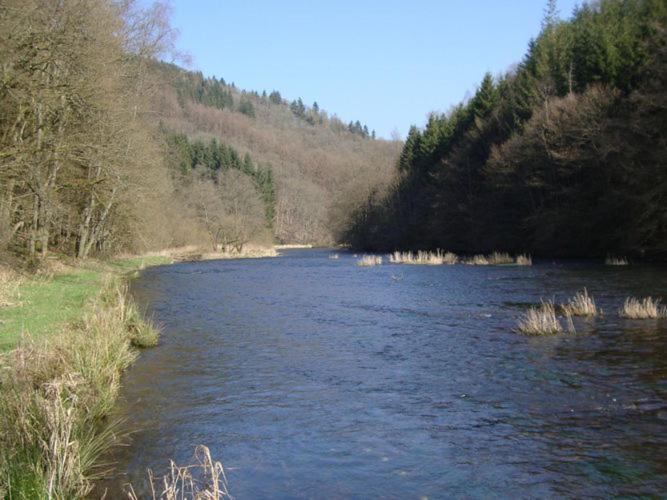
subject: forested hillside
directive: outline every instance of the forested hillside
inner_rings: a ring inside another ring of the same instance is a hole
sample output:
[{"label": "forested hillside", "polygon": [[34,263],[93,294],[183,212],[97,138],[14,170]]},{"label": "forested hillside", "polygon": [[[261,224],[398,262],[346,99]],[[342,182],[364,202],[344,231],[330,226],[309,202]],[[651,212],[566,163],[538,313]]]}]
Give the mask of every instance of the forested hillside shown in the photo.
[{"label": "forested hillside", "polygon": [[667,259],[667,88],[666,3],[662,0],[604,0],[582,4],[568,21],[560,21],[554,0],[549,1],[540,35],[531,43],[522,62],[502,76],[485,75],[473,97],[444,114],[433,114],[423,129],[412,127],[397,164],[395,182],[383,194],[371,196],[357,209],[346,238],[356,246],[373,249],[442,248],[466,254],[499,250],[569,257],[623,255]]},{"label": "forested hillside", "polygon": [[374,134],[358,122],[344,124],[314,104],[306,107],[300,99],[287,103],[278,92],[244,92],[218,78],[208,78],[159,61],[173,53],[174,33],[169,25],[167,11],[160,3],[149,7],[135,0],[8,0],[0,3],[0,234],[0,251],[28,257],[34,262],[54,251],[83,258],[123,251],[139,251],[194,244],[218,250],[243,247],[249,241],[332,243],[355,206],[371,192],[390,180],[392,159],[401,150],[398,143],[374,139]]},{"label": "forested hillside", "polygon": [[[392,165],[400,150],[400,143],[375,139],[375,133],[357,121],[346,124],[334,115],[330,115],[316,104],[307,107],[299,97],[289,103],[277,90],[257,92],[240,90],[222,78],[206,78],[199,72],[186,71],[170,64],[159,64],[155,69],[163,85],[160,90],[160,101],[156,109],[164,129],[207,143],[213,139],[233,148],[241,156],[249,154],[262,170],[271,171],[275,189],[275,217],[271,225],[278,241],[300,243],[332,243],[339,238],[353,210],[368,194],[384,187],[391,177]],[[170,162],[181,153],[171,148],[169,152]]]}]

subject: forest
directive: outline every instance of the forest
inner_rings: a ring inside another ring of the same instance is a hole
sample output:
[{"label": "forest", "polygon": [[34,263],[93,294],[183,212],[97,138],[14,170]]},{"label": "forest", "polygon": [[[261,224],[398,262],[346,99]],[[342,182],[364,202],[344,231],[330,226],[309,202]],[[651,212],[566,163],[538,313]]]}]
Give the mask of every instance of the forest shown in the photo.
[{"label": "forest", "polygon": [[376,250],[415,249],[442,249],[471,254],[498,250],[552,257],[602,257],[613,254],[660,260],[667,259],[667,64],[666,28],[667,4],[660,0],[603,0],[581,4],[567,22],[560,19],[555,0],[549,0],[539,36],[530,42],[526,55],[517,66],[499,76],[486,74],[472,97],[443,114],[432,113],[423,129],[412,126],[396,164],[395,177],[388,189],[372,193],[356,209],[345,237],[355,247]]},{"label": "forest", "polygon": [[208,77],[166,62],[179,57],[174,45],[176,33],[169,23],[169,8],[159,2],[150,6],[134,0],[69,0],[65,2],[9,0],[0,4],[0,211],[0,254],[18,256],[36,264],[52,252],[82,258],[194,245],[221,250],[242,248],[248,241],[268,245],[278,242],[333,244],[358,202],[391,179],[391,166],[400,149],[399,142],[379,140],[357,121],[347,124],[314,104],[306,107],[299,97],[290,103],[277,92],[242,91],[222,78]]}]

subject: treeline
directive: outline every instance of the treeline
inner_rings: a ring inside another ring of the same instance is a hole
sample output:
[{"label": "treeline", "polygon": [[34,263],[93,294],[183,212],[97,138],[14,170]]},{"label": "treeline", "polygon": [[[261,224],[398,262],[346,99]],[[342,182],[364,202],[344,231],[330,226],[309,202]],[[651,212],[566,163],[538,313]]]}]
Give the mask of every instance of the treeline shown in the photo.
[{"label": "treeline", "polygon": [[[155,125],[165,81],[156,59],[171,50],[173,37],[164,6],[157,4],[147,8],[132,0],[8,0],[0,3],[0,204],[0,257],[9,252],[36,263],[53,251],[82,258],[124,251],[141,251],[193,244],[240,249],[254,238],[271,244],[271,227],[275,212],[275,190],[272,170],[257,165],[248,155],[240,157],[236,150],[215,141],[205,144],[177,135],[167,137]],[[217,85],[203,86],[192,95],[182,95],[184,100],[198,99],[220,107],[228,97]]]},{"label": "treeline", "polygon": [[540,34],[532,43],[519,66],[497,79],[487,73],[473,97],[444,114],[432,114],[423,130],[411,127],[397,166],[396,182],[384,194],[371,196],[355,211],[345,238],[357,247],[387,250],[395,249],[443,248],[462,253],[479,253],[499,250],[548,256],[577,256],[631,255],[667,259],[667,161],[666,30],[667,4],[661,0],[603,0],[578,6],[569,22],[559,20],[555,0],[550,0]]},{"label": "treeline", "polygon": [[173,134],[165,131],[166,141],[168,148],[167,155],[168,161],[184,174],[197,173],[201,176],[210,178],[214,182],[218,180],[220,173],[232,169],[239,171],[249,177],[260,194],[265,207],[266,227],[272,228],[274,222],[276,197],[272,169],[254,163],[249,153],[245,153],[243,157],[232,147],[224,144],[213,138],[206,143],[199,140],[192,141],[184,134]]},{"label": "treeline", "polygon": [[161,169],[161,153],[154,133],[144,119],[155,86],[146,63],[168,48],[171,33],[163,8],[159,5],[145,10],[132,1],[90,0],[47,1],[35,0],[7,0],[0,4],[0,200],[0,250],[8,248],[31,257],[44,256],[53,249],[83,258],[93,253],[161,238],[168,231],[159,208],[168,195],[168,180]]},{"label": "treeline", "polygon": [[221,110],[225,109],[240,112],[252,118],[256,118],[256,105],[260,103],[287,107],[294,116],[314,126],[322,126],[327,125],[337,132],[347,132],[358,135],[364,138],[375,138],[375,131],[369,132],[367,125],[363,125],[358,121],[352,121],[345,125],[337,116],[331,116],[315,102],[311,106],[307,106],[300,97],[290,102],[284,99],[279,91],[273,89],[271,93],[240,90],[232,83],[228,84],[224,78],[206,77],[199,71],[194,72],[184,71],[172,64],[160,63],[161,71],[170,75],[177,92],[179,103],[184,106],[187,101],[192,101]]}]

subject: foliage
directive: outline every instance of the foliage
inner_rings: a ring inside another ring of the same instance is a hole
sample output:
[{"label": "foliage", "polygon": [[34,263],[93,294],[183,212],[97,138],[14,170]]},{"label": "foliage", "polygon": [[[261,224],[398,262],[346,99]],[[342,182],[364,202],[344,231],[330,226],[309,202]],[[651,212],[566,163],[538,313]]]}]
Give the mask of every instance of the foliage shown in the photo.
[{"label": "foliage", "polygon": [[195,170],[201,177],[208,177],[213,180],[218,178],[219,173],[232,169],[239,171],[249,177],[260,194],[263,201],[267,227],[272,227],[275,215],[275,187],[271,168],[259,166],[253,162],[250,154],[240,155],[237,150],[220,142],[214,137],[208,143],[198,140],[192,141],[184,134],[175,134],[166,132],[167,155],[170,160],[182,174],[189,174]]},{"label": "foliage", "polygon": [[395,183],[383,195],[374,194],[356,209],[345,239],[357,247],[373,250],[448,248],[459,253],[485,253],[497,247],[513,253],[529,252],[547,256],[583,256],[626,255],[667,259],[667,177],[666,165],[667,61],[666,25],[667,7],[657,0],[603,0],[578,7],[570,21],[559,21],[554,2],[549,3],[540,35],[530,43],[526,56],[517,68],[498,78],[486,74],[472,98],[443,114],[432,114],[424,128],[410,130],[397,165]]}]

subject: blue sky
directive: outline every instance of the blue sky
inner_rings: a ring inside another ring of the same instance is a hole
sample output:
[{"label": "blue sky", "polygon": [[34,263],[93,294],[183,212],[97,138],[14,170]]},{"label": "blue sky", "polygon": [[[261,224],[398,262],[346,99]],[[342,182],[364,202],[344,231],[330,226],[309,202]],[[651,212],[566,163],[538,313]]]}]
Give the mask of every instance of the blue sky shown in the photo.
[{"label": "blue sky", "polygon": [[[473,91],[485,72],[500,73],[522,58],[530,38],[538,34],[546,0],[192,0],[172,0],[172,23],[179,31],[178,48],[192,56],[192,68],[201,70],[207,76],[215,75],[248,90],[278,90],[289,100],[301,97],[309,105],[316,101],[321,107],[347,121],[358,119],[383,137],[390,137],[395,128],[403,137],[411,124],[423,125],[429,111],[444,111]],[[578,0],[558,0],[561,17],[569,17]]]}]

